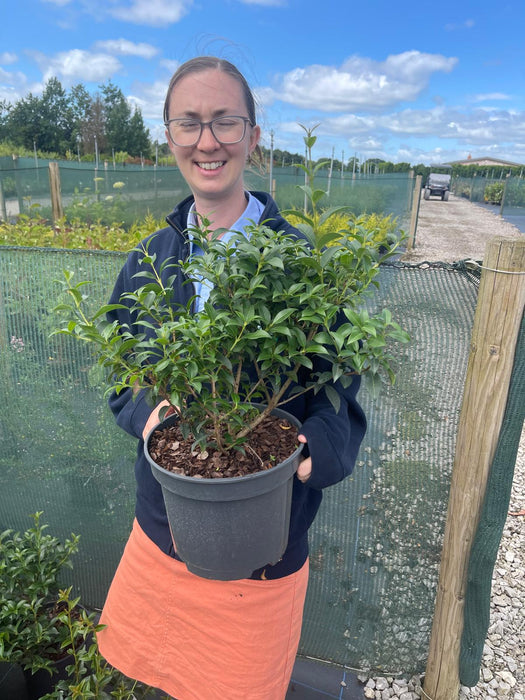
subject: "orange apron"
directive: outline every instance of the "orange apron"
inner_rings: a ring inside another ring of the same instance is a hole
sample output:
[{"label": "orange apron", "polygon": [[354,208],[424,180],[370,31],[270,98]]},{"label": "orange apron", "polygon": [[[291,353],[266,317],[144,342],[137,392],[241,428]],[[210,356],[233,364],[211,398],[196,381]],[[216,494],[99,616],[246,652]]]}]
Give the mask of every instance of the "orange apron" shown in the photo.
[{"label": "orange apron", "polygon": [[163,691],[180,700],[284,700],[287,691],[299,643],[308,576],[308,561],[294,574],[275,580],[209,581],[188,572],[184,564],[161,552],[135,521],[134,526],[108,594],[100,622],[107,627],[97,634],[100,652],[110,663],[126,675]]}]

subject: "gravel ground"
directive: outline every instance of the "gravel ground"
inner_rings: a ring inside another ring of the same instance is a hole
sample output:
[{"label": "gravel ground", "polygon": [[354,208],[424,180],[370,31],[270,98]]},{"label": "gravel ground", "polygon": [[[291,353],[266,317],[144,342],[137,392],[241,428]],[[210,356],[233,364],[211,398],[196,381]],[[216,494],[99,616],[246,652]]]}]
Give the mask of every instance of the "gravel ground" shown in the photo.
[{"label": "gravel ground", "polygon": [[[493,575],[490,625],[484,648],[480,681],[475,688],[460,688],[459,700],[502,698],[509,700],[525,700],[525,450],[525,429],[522,433],[515,470],[513,489],[507,518]],[[451,196],[448,202],[435,199],[421,201],[414,249],[402,257],[407,262],[437,261],[450,262],[466,259],[483,260],[487,241],[494,236],[519,237],[523,235],[517,228],[492,213],[465,200]],[[376,678],[359,678],[365,683],[364,697],[379,700],[415,700],[419,698],[430,699],[421,692],[421,678],[417,676],[410,679]]]}]

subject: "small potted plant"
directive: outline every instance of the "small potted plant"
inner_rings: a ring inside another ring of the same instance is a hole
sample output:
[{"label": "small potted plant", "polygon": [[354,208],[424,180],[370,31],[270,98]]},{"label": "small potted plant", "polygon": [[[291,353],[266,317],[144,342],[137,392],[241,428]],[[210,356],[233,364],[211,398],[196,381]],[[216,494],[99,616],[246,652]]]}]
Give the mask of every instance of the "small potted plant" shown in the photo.
[{"label": "small potted plant", "polygon": [[45,532],[48,526],[41,522],[42,511],[32,516],[35,525],[22,533],[6,530],[0,534],[0,578],[2,585],[0,592],[0,661],[19,667],[23,670],[18,690],[13,690],[29,700],[45,699],[50,700],[115,697],[127,700],[147,696],[154,692],[151,688],[128,678],[107,663],[100,654],[96,641],[96,633],[104,626],[97,624],[95,612],[88,612],[80,602],[80,597],[72,597],[72,588],[60,589],[60,574],[64,568],[72,567],[71,556],[78,551],[79,536],[73,535],[64,542]]},{"label": "small potted plant", "polygon": [[61,609],[58,603],[60,586],[59,577],[63,569],[72,566],[71,557],[78,549],[79,536],[73,535],[63,542],[45,532],[47,526],[41,523],[42,511],[32,515],[34,526],[21,533],[7,530],[0,534],[0,579],[2,583],[0,594],[0,659],[23,669],[30,698],[38,698],[50,689],[67,663],[66,655],[61,646],[66,631],[59,618]]},{"label": "small potted plant", "polygon": [[67,660],[64,673],[57,679],[53,688],[41,700],[63,700],[68,697],[74,700],[82,700],[86,698],[117,698],[121,700],[138,700],[155,694],[155,690],[127,677],[108,663],[100,654],[96,639],[96,633],[103,629],[104,625],[98,624],[96,613],[88,611],[80,605],[80,597],[72,597],[72,587],[59,591],[58,602],[61,611],[57,615],[63,631],[61,645]]},{"label": "small potted plant", "polygon": [[[124,326],[110,316],[120,305],[106,305],[88,314],[83,281],[74,285],[71,272],[66,272],[63,286],[67,301],[56,308],[67,316],[59,331],[95,344],[100,362],[108,371],[110,389],[147,388],[154,404],[165,400],[172,415],[145,440],[145,449],[156,479],[160,480],[176,550],[191,571],[205,577],[222,579],[243,578],[265,563],[278,561],[286,546],[293,475],[298,466],[297,421],[280,408],[300,393],[325,391],[337,412],[340,398],[332,383],[339,381],[347,387],[356,373],[377,377],[383,370],[392,377],[388,339],[406,340],[406,336],[386,309],[371,316],[364,307],[364,301],[374,287],[380,261],[393,253],[394,245],[381,255],[373,241],[373,232],[355,228],[350,238],[343,229],[318,235],[319,231],[342,207],[318,213],[318,203],[325,192],[313,188],[313,177],[318,166],[305,168],[310,179],[303,189],[310,203],[310,212],[300,212],[302,238],[274,231],[261,223],[223,243],[219,230],[211,233],[205,220],[192,232],[205,254],[186,261],[169,260],[158,269],[147,245],[141,246],[144,285],[120,298],[134,316],[133,326]],[[194,314],[189,306],[173,308],[168,266],[181,264],[188,280],[204,280],[212,290],[202,312]],[[256,440],[269,434],[269,449],[263,449]],[[311,375],[301,385],[297,377],[306,369]],[[305,140],[309,149],[316,140],[309,131]],[[318,360],[324,370],[315,369]]]}]

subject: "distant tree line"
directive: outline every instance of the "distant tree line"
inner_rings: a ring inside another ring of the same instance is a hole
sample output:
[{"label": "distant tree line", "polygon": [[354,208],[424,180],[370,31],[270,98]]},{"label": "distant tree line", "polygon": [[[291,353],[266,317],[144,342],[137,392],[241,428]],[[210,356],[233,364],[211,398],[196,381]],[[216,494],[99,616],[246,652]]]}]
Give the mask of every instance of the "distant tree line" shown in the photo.
[{"label": "distant tree line", "polygon": [[[431,172],[446,173],[454,177],[471,178],[475,176],[497,179],[502,179],[508,176],[523,176],[525,166],[464,164],[442,165],[434,165],[430,166],[422,164],[413,165],[407,162],[394,163],[377,158],[372,158],[361,161],[353,155],[342,165],[342,160],[322,158],[318,159],[317,163],[322,161],[326,164],[324,169],[329,171],[330,165],[335,176],[343,169],[345,176],[351,173],[366,175],[401,173],[413,171],[414,175],[421,175],[423,183]],[[305,156],[297,153],[291,153],[274,148],[273,155],[273,167],[288,167],[304,163]],[[270,149],[262,148],[264,156],[269,164]]]},{"label": "distant tree line", "polygon": [[[30,93],[13,104],[0,100],[0,155],[10,150],[20,155],[37,152],[44,157],[93,160],[97,154],[102,159],[111,159],[122,162],[140,158],[144,162],[152,162],[153,157],[163,164],[175,164],[167,143],[153,145],[139,109],[131,107],[120,89],[110,81],[99,86],[99,91],[93,97],[81,83],[65,90],[57,78],[53,77],[46,83],[41,98]],[[422,175],[424,182],[430,172],[448,172],[454,177],[471,177],[476,176],[500,179],[510,175],[522,176],[522,168],[509,166],[454,165],[446,168],[421,164],[413,165],[407,162],[395,163],[376,158],[360,161],[355,155],[345,161],[323,157],[318,160],[327,162],[326,171],[331,165],[333,173],[368,175],[412,172]],[[305,155],[274,148],[273,153],[273,167],[288,167],[304,163]],[[269,163],[270,149],[262,148],[265,161]]]},{"label": "distant tree line", "polygon": [[12,104],[4,100],[0,102],[0,143],[7,143],[19,148],[69,158],[82,157],[93,159],[96,153],[108,157],[118,153],[147,158],[151,157],[152,147],[148,130],[145,126],[140,109],[132,109],[121,90],[110,81],[99,86],[100,92],[92,97],[81,83],[66,91],[57,78],[53,77],[46,83],[41,98],[31,93]]}]

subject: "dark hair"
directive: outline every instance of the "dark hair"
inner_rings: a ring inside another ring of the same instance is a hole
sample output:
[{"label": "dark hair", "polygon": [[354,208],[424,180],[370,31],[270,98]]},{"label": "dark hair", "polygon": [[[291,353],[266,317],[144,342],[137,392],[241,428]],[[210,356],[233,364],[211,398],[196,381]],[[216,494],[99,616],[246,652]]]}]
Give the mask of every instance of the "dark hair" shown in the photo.
[{"label": "dark hair", "polygon": [[172,76],[167,92],[164,105],[163,118],[164,122],[167,122],[169,118],[169,104],[172,91],[176,84],[183,78],[190,74],[201,72],[212,69],[220,70],[237,80],[241,87],[251,125],[255,127],[256,121],[256,107],[254,98],[251,90],[246,80],[240,71],[233,64],[226,60],[212,56],[199,56],[188,61],[181,65]]}]

